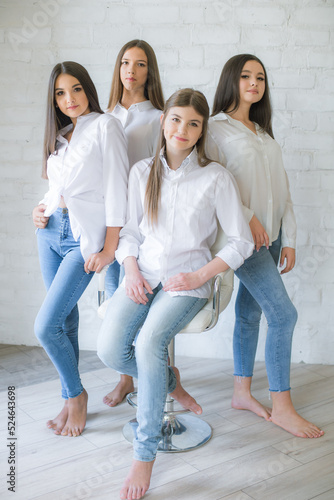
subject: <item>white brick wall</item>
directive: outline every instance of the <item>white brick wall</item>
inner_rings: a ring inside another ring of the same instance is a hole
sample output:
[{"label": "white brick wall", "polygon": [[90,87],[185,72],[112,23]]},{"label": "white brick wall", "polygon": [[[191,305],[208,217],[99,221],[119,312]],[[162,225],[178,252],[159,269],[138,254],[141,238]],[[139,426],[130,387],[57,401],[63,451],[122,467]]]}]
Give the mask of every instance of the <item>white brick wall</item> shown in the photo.
[{"label": "white brick wall", "polygon": [[[102,106],[106,107],[115,57],[123,43],[138,37],[147,40],[156,50],[166,97],[181,86],[192,86],[205,92],[211,105],[222,66],[234,54],[244,52],[254,53],[263,60],[268,70],[275,112],[274,131],[282,147],[294,201],[299,230],[296,269],[283,279],[300,315],[293,343],[293,360],[317,363],[333,363],[334,341],[334,234],[333,109],[334,105],[333,30],[333,2],[329,0],[211,0],[105,0],[2,0],[0,8],[0,32],[1,82],[0,105],[1,174],[0,193],[2,201],[0,273],[1,279],[1,319],[0,342],[36,345],[33,329],[34,319],[45,294],[39,268],[31,211],[46,189],[46,182],[40,179],[41,154],[47,82],[51,68],[60,60],[74,60],[86,66],[97,86]],[[179,336],[177,352],[223,358],[232,358],[233,299],[215,332],[189,340],[188,336]],[[99,325],[95,307],[96,281],[93,281],[80,303],[81,314],[80,341],[83,348],[95,349]],[[263,359],[266,326],[263,320],[258,357]]]}]

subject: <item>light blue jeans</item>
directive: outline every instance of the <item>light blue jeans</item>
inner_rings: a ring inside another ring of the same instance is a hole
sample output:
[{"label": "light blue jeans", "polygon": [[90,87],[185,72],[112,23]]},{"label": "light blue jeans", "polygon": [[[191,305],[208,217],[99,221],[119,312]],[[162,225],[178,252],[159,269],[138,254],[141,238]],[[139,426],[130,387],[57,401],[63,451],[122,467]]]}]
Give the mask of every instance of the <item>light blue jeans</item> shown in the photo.
[{"label": "light blue jeans", "polygon": [[106,299],[108,299],[112,297],[118,287],[121,280],[124,275],[124,271],[121,276],[120,269],[121,267],[117,261],[116,260],[111,264],[110,264],[107,270],[105,278],[105,285]]},{"label": "light blue jeans", "polygon": [[[172,297],[162,290],[161,284],[153,290],[153,294],[146,294],[149,299],[147,305],[137,304],[128,297],[123,286],[117,289],[110,302],[103,322],[98,340],[98,356],[107,366],[138,379],[137,414],[138,427],[136,437],[134,441],[134,459],[147,462],[154,460],[161,435],[164,408],[167,392],[173,392],[176,387],[176,379],[174,371],[167,366],[168,346],[173,337],[188,323],[206,303],[207,299],[185,296]],[[139,329],[139,333],[134,347],[133,342]]]},{"label": "light blue jeans", "polygon": [[289,297],[277,268],[280,252],[281,236],[267,250],[263,245],[258,253],[255,249],[254,252],[235,273],[240,281],[235,307],[236,318],[233,341],[234,359],[234,375],[242,377],[252,377],[259,333],[260,319],[263,310],[267,321],[268,327],[265,350],[265,359],[270,391],[279,392],[290,390],[290,370],[292,337],[297,318],[297,312]]},{"label": "light blue jeans", "polygon": [[38,229],[37,238],[40,264],[44,282],[47,289],[47,294],[35,321],[35,333],[37,338],[57,370],[59,374],[62,388],[62,395],[64,399],[73,398],[81,394],[83,388],[78,369],[79,356],[78,333],[79,317],[77,303],[79,299],[91,280],[94,273],[86,274],[84,270],[84,261],[80,249],[80,242],[74,240],[70,226],[67,209],[58,208],[56,212],[51,216],[45,229]]}]

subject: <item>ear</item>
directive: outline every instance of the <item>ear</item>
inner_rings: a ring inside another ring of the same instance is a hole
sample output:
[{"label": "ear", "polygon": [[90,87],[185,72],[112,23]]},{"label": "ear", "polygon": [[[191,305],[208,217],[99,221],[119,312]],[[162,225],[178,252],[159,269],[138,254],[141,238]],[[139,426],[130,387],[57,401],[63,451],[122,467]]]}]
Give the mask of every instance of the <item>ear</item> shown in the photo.
[{"label": "ear", "polygon": [[160,123],[162,126],[164,116],[163,112],[160,117]]}]

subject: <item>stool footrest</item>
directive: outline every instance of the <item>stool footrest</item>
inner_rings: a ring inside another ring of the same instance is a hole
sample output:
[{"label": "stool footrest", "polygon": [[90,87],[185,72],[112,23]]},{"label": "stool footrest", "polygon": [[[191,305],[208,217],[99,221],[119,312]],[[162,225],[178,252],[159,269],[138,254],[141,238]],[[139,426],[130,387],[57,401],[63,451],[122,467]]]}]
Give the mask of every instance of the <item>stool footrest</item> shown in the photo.
[{"label": "stool footrest", "polygon": [[[170,415],[166,415],[164,418],[162,428],[162,438],[158,446],[158,452],[173,453],[189,451],[198,448],[208,442],[212,436],[212,429],[208,423],[193,415],[186,414],[178,416]],[[123,431],[124,437],[131,443],[136,435],[136,430],[138,426],[137,420],[133,419],[124,426]]]}]

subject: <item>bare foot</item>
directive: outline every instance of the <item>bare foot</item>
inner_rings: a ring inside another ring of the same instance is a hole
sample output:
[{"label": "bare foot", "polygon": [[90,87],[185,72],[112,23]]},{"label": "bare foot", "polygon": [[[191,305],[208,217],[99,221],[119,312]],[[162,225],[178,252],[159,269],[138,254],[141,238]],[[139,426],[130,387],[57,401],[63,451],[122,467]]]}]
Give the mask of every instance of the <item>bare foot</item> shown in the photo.
[{"label": "bare foot", "polygon": [[271,412],[272,412],[271,408],[264,406],[250,394],[233,394],[232,400],[231,404],[232,408],[239,410],[248,410],[263,418],[268,421],[271,417]]},{"label": "bare foot", "polygon": [[82,393],[78,397],[68,399],[68,418],[64,427],[61,433],[62,436],[76,437],[80,435],[83,431],[86,423],[88,395],[85,388]]},{"label": "bare foot", "polygon": [[115,388],[103,398],[103,402],[110,407],[114,407],[121,403],[125,399],[126,395],[134,391],[134,386],[132,377],[122,374],[119,382]]},{"label": "bare foot", "polygon": [[57,417],[51,420],[47,421],[47,424],[46,424],[48,428],[53,430],[55,434],[59,435],[63,429],[65,425],[68,418],[68,402],[66,399],[63,408]]},{"label": "bare foot", "polygon": [[251,389],[252,377],[246,377],[234,376],[234,390],[231,404],[232,408],[240,410],[247,410],[252,412],[268,421],[270,419],[272,410],[268,407],[264,406],[251,395]]},{"label": "bare foot", "polygon": [[150,484],[150,480],[154,463],[154,461],[148,462],[144,462],[136,460],[133,460],[132,466],[120,492],[120,498],[123,500],[139,500],[144,496],[148,489]]},{"label": "bare foot", "polygon": [[273,401],[273,409],[271,417],[271,421],[275,424],[281,427],[295,436],[305,438],[317,438],[323,436],[324,432],[314,424],[306,420],[297,413],[293,405],[290,394],[290,391],[286,391],[282,392],[271,392],[271,396]]},{"label": "bare foot", "polygon": [[181,404],[183,408],[190,410],[199,416],[202,412],[202,408],[196,401],[182,386],[180,381],[180,377],[179,370],[175,367],[171,367],[176,375],[177,382],[176,389],[169,395]]}]

